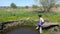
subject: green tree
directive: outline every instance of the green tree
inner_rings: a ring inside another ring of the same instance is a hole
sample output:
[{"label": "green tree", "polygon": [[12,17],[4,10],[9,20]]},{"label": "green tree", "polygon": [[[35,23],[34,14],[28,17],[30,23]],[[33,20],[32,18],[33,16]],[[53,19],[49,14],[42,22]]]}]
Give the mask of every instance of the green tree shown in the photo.
[{"label": "green tree", "polygon": [[29,6],[25,6],[25,8],[29,8]]},{"label": "green tree", "polygon": [[32,8],[38,8],[38,6],[36,5],[32,5]]},{"label": "green tree", "polygon": [[11,8],[17,8],[17,7],[15,3],[11,3],[10,7],[11,5]]},{"label": "green tree", "polygon": [[[39,0],[40,6],[41,4],[45,12],[46,10],[47,12],[50,11],[51,8],[54,7],[57,1],[58,0]],[[38,0],[36,0],[36,1],[37,1]]]}]

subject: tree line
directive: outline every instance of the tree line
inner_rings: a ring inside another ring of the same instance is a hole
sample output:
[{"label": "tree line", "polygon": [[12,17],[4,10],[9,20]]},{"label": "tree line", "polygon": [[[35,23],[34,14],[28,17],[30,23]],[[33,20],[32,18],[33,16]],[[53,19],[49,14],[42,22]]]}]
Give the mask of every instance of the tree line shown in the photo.
[{"label": "tree line", "polygon": [[[45,12],[51,11],[49,10],[53,7],[60,7],[60,4],[56,4],[57,1],[60,1],[58,0],[33,0],[40,3],[38,4],[43,6],[39,6],[34,4],[30,7],[35,8],[37,8],[42,7],[44,10],[41,11],[47,11]],[[15,3],[11,3],[10,6],[11,8],[16,9],[14,8],[19,8]],[[24,8],[29,8],[29,6],[25,6]]]},{"label": "tree line", "polygon": [[[51,8],[54,7],[60,6],[60,5],[55,4],[58,3],[56,2],[60,0],[58,0],[33,0],[40,3],[39,5],[43,5],[42,6],[44,10],[42,10],[47,12],[50,11]],[[17,8],[16,4],[12,3],[11,4],[12,9],[13,8]],[[38,8],[38,6],[36,5],[32,5],[32,8]],[[27,8],[29,8],[29,6],[24,6]]]}]

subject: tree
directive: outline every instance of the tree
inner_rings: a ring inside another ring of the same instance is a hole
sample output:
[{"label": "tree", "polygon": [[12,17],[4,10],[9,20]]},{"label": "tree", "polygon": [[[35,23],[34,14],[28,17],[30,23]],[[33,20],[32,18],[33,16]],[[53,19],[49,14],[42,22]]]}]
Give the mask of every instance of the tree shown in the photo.
[{"label": "tree", "polygon": [[17,7],[15,3],[11,3],[10,7],[11,5],[11,8],[17,8]]},{"label": "tree", "polygon": [[29,6],[25,6],[25,8],[29,8]]},{"label": "tree", "polygon": [[46,11],[50,11],[51,8],[54,7],[57,1],[58,0],[39,0],[39,1],[42,6],[45,12]]},{"label": "tree", "polygon": [[60,4],[56,4],[55,6],[56,8],[60,7]]},{"label": "tree", "polygon": [[32,8],[38,8],[38,6],[36,5],[32,5]]}]

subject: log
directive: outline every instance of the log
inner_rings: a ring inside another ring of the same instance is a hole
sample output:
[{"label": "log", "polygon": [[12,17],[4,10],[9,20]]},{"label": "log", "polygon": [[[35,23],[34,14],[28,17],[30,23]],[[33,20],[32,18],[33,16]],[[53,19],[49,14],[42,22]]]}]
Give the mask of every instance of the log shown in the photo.
[{"label": "log", "polygon": [[42,26],[44,27],[55,26],[59,26],[59,23],[49,23],[45,22]]}]

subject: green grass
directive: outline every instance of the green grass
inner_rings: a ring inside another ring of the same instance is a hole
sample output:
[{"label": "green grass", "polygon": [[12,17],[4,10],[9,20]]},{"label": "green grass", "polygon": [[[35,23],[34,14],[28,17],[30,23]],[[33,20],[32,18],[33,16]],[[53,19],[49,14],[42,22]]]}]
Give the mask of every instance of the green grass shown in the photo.
[{"label": "green grass", "polygon": [[[2,22],[10,20],[18,20],[19,19],[31,17],[32,18],[35,20],[38,19],[38,13],[36,12],[28,11],[24,9],[16,9],[14,10],[14,9],[9,11],[7,10],[0,10],[0,22]],[[54,22],[60,22],[60,12],[55,13],[57,12],[43,12],[45,13],[41,13],[43,14],[43,18],[48,20],[45,21]]]},{"label": "green grass", "polygon": [[60,13],[52,12],[48,13],[42,13],[44,14],[44,18],[47,18],[49,22],[60,22]]}]

